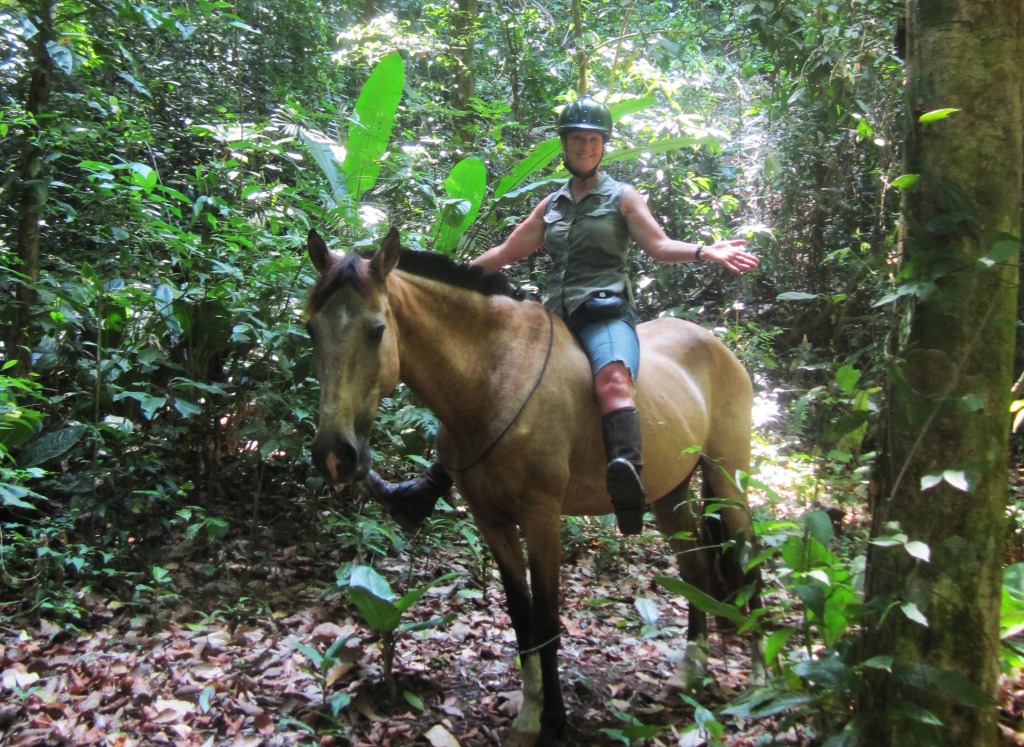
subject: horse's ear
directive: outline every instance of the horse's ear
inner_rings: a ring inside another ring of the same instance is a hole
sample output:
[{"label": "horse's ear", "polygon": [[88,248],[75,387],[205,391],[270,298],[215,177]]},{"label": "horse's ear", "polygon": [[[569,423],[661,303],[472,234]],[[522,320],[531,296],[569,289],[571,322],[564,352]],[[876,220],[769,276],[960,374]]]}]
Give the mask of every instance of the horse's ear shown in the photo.
[{"label": "horse's ear", "polygon": [[333,254],[326,244],[322,237],[312,228],[307,235],[307,251],[314,266],[322,275],[332,262]]},{"label": "horse's ear", "polygon": [[398,261],[401,249],[400,236],[397,228],[392,227],[378,250],[371,259],[371,269],[375,277],[382,281],[394,268]]}]

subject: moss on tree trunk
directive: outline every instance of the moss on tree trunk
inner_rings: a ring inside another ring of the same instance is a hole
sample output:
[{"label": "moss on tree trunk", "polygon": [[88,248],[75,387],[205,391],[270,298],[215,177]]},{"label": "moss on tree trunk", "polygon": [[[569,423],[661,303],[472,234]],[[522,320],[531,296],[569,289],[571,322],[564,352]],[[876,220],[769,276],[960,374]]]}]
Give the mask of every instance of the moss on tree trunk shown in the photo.
[{"label": "moss on tree trunk", "polygon": [[41,145],[47,121],[41,117],[48,106],[54,65],[49,46],[53,39],[53,4],[46,0],[36,4],[28,3],[23,7],[36,24],[36,33],[26,41],[32,56],[32,66],[30,70],[26,110],[33,118],[33,124],[26,129],[23,139],[24,147],[18,172],[18,186],[17,253],[22,281],[17,288],[17,302],[14,306],[5,341],[9,355],[18,362],[11,373],[16,376],[27,376],[32,369],[31,352],[36,342],[33,333],[33,319],[38,301],[36,286],[39,274],[39,233],[48,191],[48,183],[44,171],[45,153]]},{"label": "moss on tree trunk", "polygon": [[[880,497],[874,509],[874,534],[885,534],[895,521],[910,538],[930,546],[930,562],[919,562],[899,547],[871,547],[866,591],[874,618],[865,635],[866,655],[894,655],[898,672],[921,664],[961,675],[982,691],[994,694],[998,672],[998,628],[1007,482],[1010,390],[1013,382],[1022,167],[1021,0],[928,2],[913,0],[907,4],[907,102],[909,110],[906,170],[920,178],[905,194],[903,208],[903,251],[908,277],[917,290],[905,308],[904,327],[894,353],[880,481]],[[863,714],[877,717],[863,744],[882,745],[929,744],[928,728],[896,711],[914,703],[942,717],[956,746],[996,744],[996,708],[944,696],[939,681],[880,675],[870,686],[861,704]],[[960,109],[943,118],[920,117],[945,108]],[[912,620],[917,609],[928,623]]]}]

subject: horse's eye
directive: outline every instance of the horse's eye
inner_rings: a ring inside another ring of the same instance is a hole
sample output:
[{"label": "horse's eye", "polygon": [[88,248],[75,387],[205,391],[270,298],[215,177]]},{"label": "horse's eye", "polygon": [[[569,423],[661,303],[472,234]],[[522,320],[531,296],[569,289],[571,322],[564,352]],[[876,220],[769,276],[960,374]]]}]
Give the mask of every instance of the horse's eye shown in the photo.
[{"label": "horse's eye", "polygon": [[380,342],[383,338],[386,331],[386,323],[379,321],[373,324],[370,329],[370,337],[373,342]]}]

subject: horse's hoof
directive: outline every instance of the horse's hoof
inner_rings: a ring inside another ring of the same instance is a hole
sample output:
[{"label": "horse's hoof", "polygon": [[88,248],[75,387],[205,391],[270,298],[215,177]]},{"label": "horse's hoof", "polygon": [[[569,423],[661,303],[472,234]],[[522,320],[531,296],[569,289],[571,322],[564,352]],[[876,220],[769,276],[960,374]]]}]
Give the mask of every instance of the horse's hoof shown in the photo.
[{"label": "horse's hoof", "polygon": [[519,732],[512,730],[502,744],[502,747],[538,747],[541,738],[539,734],[535,733],[529,733]]},{"label": "horse's hoof", "polygon": [[555,736],[545,733],[540,734],[534,743],[534,747],[558,747],[562,744],[562,740]]}]

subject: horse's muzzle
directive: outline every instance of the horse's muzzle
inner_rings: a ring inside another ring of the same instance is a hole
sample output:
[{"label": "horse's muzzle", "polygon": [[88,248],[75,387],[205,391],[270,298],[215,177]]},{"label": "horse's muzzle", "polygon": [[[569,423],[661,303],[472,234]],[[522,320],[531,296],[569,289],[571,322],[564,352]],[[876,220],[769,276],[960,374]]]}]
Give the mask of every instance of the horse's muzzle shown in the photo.
[{"label": "horse's muzzle", "polygon": [[336,433],[318,431],[312,443],[311,450],[314,466],[330,484],[348,484],[365,478],[371,466],[371,458],[368,443],[362,439],[358,445],[352,443],[351,440]]}]

